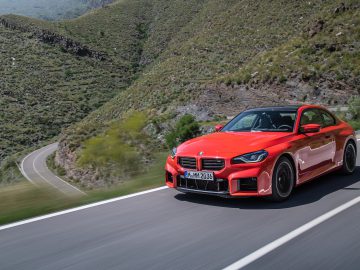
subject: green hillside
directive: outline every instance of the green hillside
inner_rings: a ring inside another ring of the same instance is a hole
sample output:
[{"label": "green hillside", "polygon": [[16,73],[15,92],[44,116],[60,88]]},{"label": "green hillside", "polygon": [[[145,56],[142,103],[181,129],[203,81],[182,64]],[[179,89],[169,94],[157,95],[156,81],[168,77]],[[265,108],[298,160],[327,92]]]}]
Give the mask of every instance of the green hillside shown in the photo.
[{"label": "green hillside", "polygon": [[[187,9],[183,9],[174,17],[175,10],[181,5],[182,1],[174,1],[173,6],[164,1],[120,1],[106,8],[96,10],[77,19],[61,22],[48,22],[15,15],[0,16],[0,29],[1,47],[0,62],[5,64],[1,72],[2,78],[0,92],[1,113],[0,124],[5,127],[0,131],[1,149],[0,162],[11,155],[59,134],[61,129],[76,122],[127,86],[137,77],[140,70],[153,61],[169,41],[175,32],[188,22],[201,6],[201,1],[188,1]],[[104,56],[102,60],[95,57],[81,56],[81,52],[86,49]]]},{"label": "green hillside", "polygon": [[[0,27],[8,45],[2,49],[1,60],[8,63],[2,84],[7,86],[8,96],[16,96],[15,100],[0,97],[0,102],[12,109],[6,111],[9,115],[0,120],[2,125],[10,125],[10,129],[0,135],[0,140],[6,140],[6,156],[51,137],[70,124],[77,123],[62,131],[60,149],[56,157],[57,164],[65,168],[68,177],[75,179],[84,186],[93,187],[116,184],[134,173],[125,168],[119,169],[122,165],[118,156],[111,159],[114,150],[108,142],[117,143],[145,164],[153,161],[151,153],[161,150],[164,135],[178,118],[188,107],[194,115],[205,114],[207,119],[222,116],[232,115],[245,107],[266,104],[297,102],[310,102],[324,104],[344,104],[352,96],[358,95],[359,63],[359,7],[356,1],[319,1],[306,1],[194,0],[190,1],[170,0],[121,0],[72,20],[51,23],[18,16],[3,16],[6,27]],[[131,135],[124,132],[122,127],[133,124],[134,115],[143,115],[142,119],[135,120],[145,127]],[[15,71],[10,60],[13,54],[18,53],[14,58],[23,59],[25,50],[29,51],[27,64]],[[87,155],[100,147],[102,151],[102,160],[106,160],[106,165],[90,161]],[[56,114],[58,121],[44,121],[37,119],[47,111],[50,119]],[[28,105],[40,96],[36,106],[22,107],[23,97]],[[106,100],[105,104],[78,122],[83,117]],[[49,107],[58,99],[59,107]],[[49,75],[48,64],[55,71]],[[40,131],[50,127],[48,134]],[[75,106],[82,100],[83,107]],[[9,113],[16,108],[20,113]],[[10,50],[10,44],[18,44]],[[25,117],[11,118],[21,114]]]},{"label": "green hillside", "polygon": [[260,54],[244,65],[233,74],[224,76],[217,81],[227,84],[227,88],[240,88],[250,84],[252,88],[257,88],[266,93],[271,92],[270,87],[276,94],[270,96],[275,99],[277,93],[283,93],[282,98],[288,101],[316,102],[320,100],[324,105],[333,105],[344,104],[349,100],[349,96],[360,96],[359,80],[360,76],[360,52],[359,48],[360,32],[360,9],[354,5],[340,5],[337,9],[326,9],[315,18],[309,22],[304,31],[287,42],[275,48]]},{"label": "green hillside", "polygon": [[[0,18],[0,62],[2,66],[0,85],[0,123],[3,128],[0,131],[0,164],[5,157],[35,145],[60,133],[61,129],[84,118],[88,113],[101,105],[130,84],[134,77],[138,66],[138,54],[136,47],[141,41],[136,32],[129,34],[122,24],[117,25],[117,29],[113,29],[119,37],[124,32],[123,36],[128,42],[120,43],[118,50],[122,58],[111,55],[105,47],[98,53],[106,57],[102,61],[95,57],[81,56],[81,52],[86,49],[97,53],[89,44],[83,44],[81,38],[75,40],[68,36],[63,36],[61,31],[56,32],[57,24],[19,16],[9,15]],[[124,8],[124,15],[130,26],[140,24],[139,14],[131,13]],[[96,14],[99,10],[91,14]],[[78,20],[83,20],[84,16]]]},{"label": "green hillside", "polygon": [[97,108],[129,84],[134,73],[130,68],[133,63],[127,63],[123,65],[115,65],[109,60],[101,61],[87,57],[79,57],[66,52],[63,47],[45,44],[34,38],[32,33],[15,30],[0,26],[0,61],[2,65],[0,85],[1,94],[0,99],[0,121],[2,128],[0,132],[1,144],[0,161],[7,155],[15,152],[58,134],[62,128],[83,118],[91,111]]},{"label": "green hillside", "polygon": [[[218,83],[228,76],[227,85],[237,78],[238,70],[245,67],[268,52],[277,51],[303,36],[307,29],[323,16],[334,13],[335,9],[340,6],[340,2],[329,1],[320,3],[300,1],[274,1],[270,2],[238,1],[206,1],[198,14],[175,35],[153,64],[147,67],[130,87],[77,125],[65,132],[61,143],[62,149],[58,157],[58,162],[68,168],[69,174],[82,179],[81,171],[73,161],[74,155],[81,158],[82,153],[81,148],[84,141],[107,128],[107,124],[127,116],[129,111],[146,110],[152,119],[171,122],[173,117],[177,114],[176,106],[196,105],[205,108],[210,115],[232,115],[242,108],[252,105],[297,102],[303,102],[305,94],[311,96],[310,102],[326,104],[336,101],[338,104],[346,102],[348,97],[357,94],[354,84],[346,85],[345,90],[331,89],[325,91],[327,96],[317,96],[312,93],[314,89],[313,83],[324,80],[319,77],[313,77],[311,82],[304,77],[305,89],[297,93],[285,87],[277,87],[276,91],[272,91],[273,84],[267,81],[266,88],[254,81],[239,82],[252,90],[245,93],[235,92],[228,98],[217,98],[231,92],[232,87]],[[354,21],[358,10],[352,3],[347,3],[350,8],[329,18],[333,25],[344,16]],[[356,37],[354,32],[344,33],[353,41]],[[163,125],[157,125],[158,132],[167,132]],[[294,66],[299,69],[292,71],[301,75],[301,66]],[[356,71],[352,68],[350,76],[356,78]],[[312,63],[305,58],[303,66]],[[287,81],[282,79],[275,82],[281,84]],[[318,38],[322,35],[330,37],[325,30]],[[330,70],[323,70],[324,74],[331,74]],[[358,31],[356,23],[353,31]],[[278,74],[279,79],[286,75]],[[302,56],[307,56],[304,50]],[[72,153],[68,159],[67,153]],[[339,55],[345,52],[339,51]],[[85,176],[82,180],[87,181]]]}]

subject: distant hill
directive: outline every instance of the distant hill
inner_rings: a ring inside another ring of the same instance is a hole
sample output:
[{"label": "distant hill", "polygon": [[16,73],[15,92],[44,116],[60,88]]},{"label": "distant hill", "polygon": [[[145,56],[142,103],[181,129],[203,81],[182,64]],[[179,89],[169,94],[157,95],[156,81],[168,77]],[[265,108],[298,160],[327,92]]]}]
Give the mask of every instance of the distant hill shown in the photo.
[{"label": "distant hill", "polygon": [[[304,102],[328,105],[345,104],[351,96],[359,95],[359,68],[360,64],[359,35],[359,4],[356,0],[338,1],[305,1],[201,0],[123,0],[90,12],[74,20],[55,22],[48,22],[20,16],[3,16],[0,20],[0,39],[7,40],[1,48],[0,61],[7,63],[2,82],[7,92],[0,96],[4,116],[0,121],[7,128],[3,133],[0,129],[0,139],[5,141],[3,158],[29,146],[34,145],[60,132],[61,127],[69,127],[62,131],[57,163],[66,169],[68,176],[77,179],[85,186],[93,187],[96,178],[107,177],[102,183],[115,183],[125,175],[116,175],[116,163],[109,168],[91,167],[81,168],[76,161],[82,158],[84,146],[101,140],[97,136],[103,134],[114,134],[113,126],[127,118],[134,112],[141,111],[147,116],[145,129],[152,139],[133,144],[142,151],[150,140],[158,149],[164,134],[176,118],[186,112],[194,114],[199,120],[210,119],[232,115],[249,106]],[[48,116],[47,121],[42,121],[41,116],[46,112]],[[150,161],[151,157],[139,161]],[[47,134],[43,129],[52,131]],[[22,117],[14,117],[21,113]]]},{"label": "distant hill", "polygon": [[49,20],[56,20],[69,19],[77,17],[85,13],[90,9],[97,8],[109,3],[113,1],[111,0],[44,0],[0,0],[0,15],[7,14],[13,14],[27,16],[40,19]]}]

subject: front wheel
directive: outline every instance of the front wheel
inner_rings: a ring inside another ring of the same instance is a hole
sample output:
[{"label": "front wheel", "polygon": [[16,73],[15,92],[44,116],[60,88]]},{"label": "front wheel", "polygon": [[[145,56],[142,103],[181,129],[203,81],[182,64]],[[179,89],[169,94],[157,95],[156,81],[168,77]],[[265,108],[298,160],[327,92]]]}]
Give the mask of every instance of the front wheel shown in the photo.
[{"label": "front wheel", "polygon": [[282,201],[288,199],[293,189],[295,181],[295,174],[294,169],[289,159],[285,157],[281,157],[276,164],[273,174],[272,181],[272,194],[271,199],[274,201]]},{"label": "front wheel", "polygon": [[350,142],[346,145],[344,152],[343,160],[342,171],[343,173],[348,175],[352,174],[355,170],[356,166],[356,149],[354,143]]}]

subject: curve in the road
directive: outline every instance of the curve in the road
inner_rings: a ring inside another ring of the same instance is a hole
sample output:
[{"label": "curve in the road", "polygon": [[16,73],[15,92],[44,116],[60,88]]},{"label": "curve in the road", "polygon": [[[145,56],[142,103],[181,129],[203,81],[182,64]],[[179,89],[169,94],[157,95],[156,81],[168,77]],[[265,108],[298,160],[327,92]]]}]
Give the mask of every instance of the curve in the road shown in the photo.
[{"label": "curve in the road", "polygon": [[35,151],[29,154],[22,160],[20,168],[21,172],[27,180],[36,185],[46,185],[51,187],[69,196],[78,196],[85,195],[85,193],[76,187],[72,185],[53,173],[47,166],[46,161],[49,155],[55,152],[58,146],[58,143],[53,143]]}]

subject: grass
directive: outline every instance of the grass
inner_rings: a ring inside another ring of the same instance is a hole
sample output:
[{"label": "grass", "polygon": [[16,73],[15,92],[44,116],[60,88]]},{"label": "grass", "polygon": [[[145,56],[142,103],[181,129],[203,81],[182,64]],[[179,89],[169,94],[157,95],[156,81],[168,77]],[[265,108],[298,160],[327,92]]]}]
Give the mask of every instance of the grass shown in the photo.
[{"label": "grass", "polygon": [[[46,160],[46,164],[49,169],[54,172],[54,174],[63,178],[66,176],[66,170],[65,172],[64,168],[57,166],[55,162],[55,151],[54,153],[48,156]],[[65,180],[69,182],[68,179],[63,179]]]},{"label": "grass", "polygon": [[4,224],[28,218],[59,210],[76,205],[76,200],[69,200],[51,190],[44,188],[36,188],[28,183],[22,183],[2,188],[0,191],[0,195],[2,199],[0,203],[0,224]]},{"label": "grass", "polygon": [[350,121],[346,121],[353,127],[353,129],[358,131],[359,129],[360,131],[360,120],[348,120]]},{"label": "grass", "polygon": [[[137,112],[130,115],[125,119],[113,122],[107,130],[103,133],[91,138],[84,142],[83,148],[78,152],[77,161],[78,166],[88,171],[96,170],[97,178],[100,178],[103,186],[108,186],[115,185],[119,182],[125,179],[129,179],[133,176],[144,170],[148,162],[153,160],[152,148],[149,145],[149,138],[142,130],[146,124],[147,120],[144,113]],[[89,187],[98,185],[95,180],[93,184],[89,181],[83,184]]]},{"label": "grass", "polygon": [[63,53],[56,47],[40,44],[37,40],[29,38],[27,34],[14,30],[10,30],[0,26],[0,61],[2,65],[0,85],[0,123],[2,127],[0,131],[1,142],[0,147],[0,162],[7,156],[15,153],[53,137],[59,134],[62,129],[82,119],[91,111],[99,107],[127,85],[128,77],[113,72],[106,64],[90,59],[78,59],[67,53]]},{"label": "grass", "polygon": [[90,191],[87,196],[76,198],[69,198],[51,189],[44,187],[35,187],[28,183],[24,182],[9,186],[0,189],[0,224],[5,224],[17,221],[66,209],[115,197],[142,191],[164,185],[164,171],[163,167],[167,153],[156,153],[156,162],[150,167],[146,173],[135,176],[132,180],[107,190]]},{"label": "grass", "polygon": [[360,53],[356,44],[360,37],[359,27],[360,23],[360,12],[358,8],[352,7],[355,1],[347,1],[348,10],[334,14],[333,9],[326,7],[318,16],[309,22],[309,29],[314,28],[320,19],[324,22],[321,30],[313,36],[309,35],[308,27],[304,32],[278,47],[260,54],[253,59],[234,74],[228,75],[219,80],[227,84],[268,83],[285,83],[288,79],[293,79],[294,75],[305,81],[313,81],[315,85],[320,79],[335,78],[339,82],[344,82],[352,88],[358,88],[356,78],[360,75],[359,71],[360,63]]},{"label": "grass", "polygon": [[[360,97],[355,97],[349,100],[349,110],[346,112],[339,111],[335,111],[336,115],[341,119],[343,119],[349,123],[354,129],[355,130],[360,130]],[[346,118],[350,116],[350,120]]]}]

